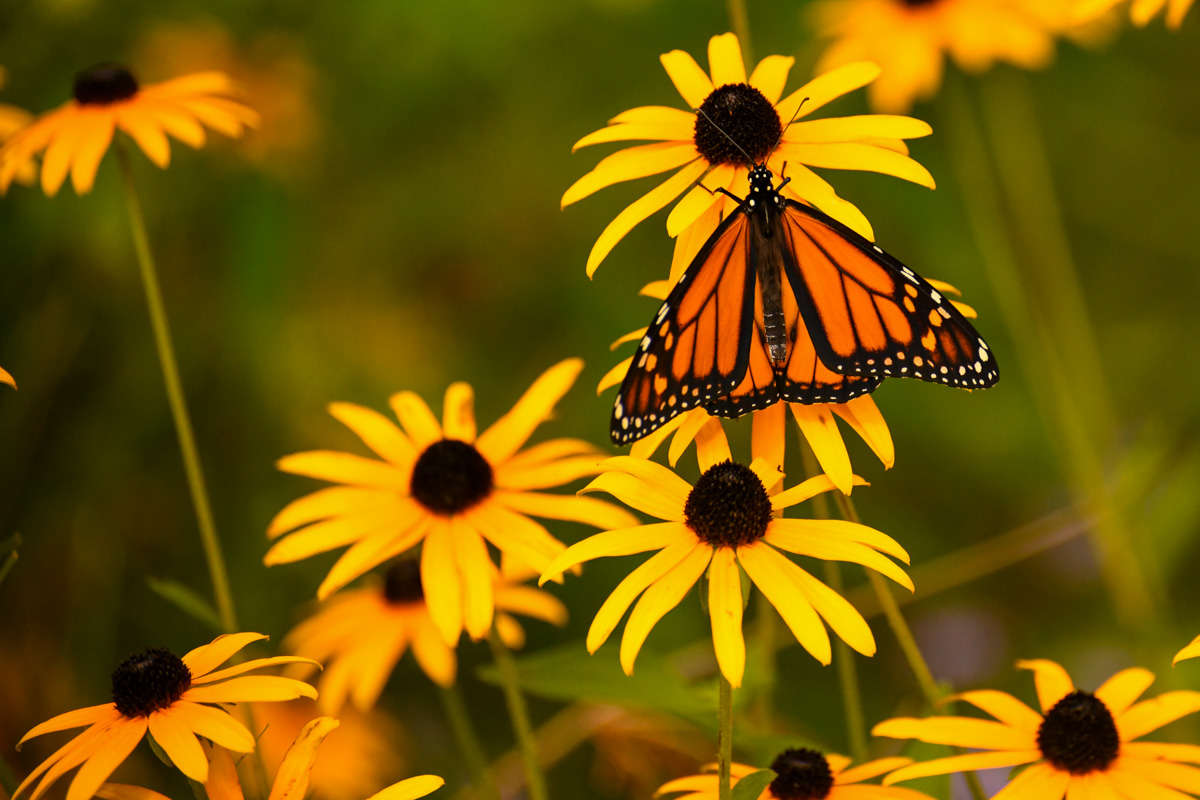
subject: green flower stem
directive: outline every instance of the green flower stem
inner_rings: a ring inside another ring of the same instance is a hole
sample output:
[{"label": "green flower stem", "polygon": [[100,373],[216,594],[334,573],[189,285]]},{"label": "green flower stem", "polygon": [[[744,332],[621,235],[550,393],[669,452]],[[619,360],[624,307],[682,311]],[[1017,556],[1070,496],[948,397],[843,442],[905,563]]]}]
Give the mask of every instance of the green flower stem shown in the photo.
[{"label": "green flower stem", "polygon": [[141,275],[145,289],[154,336],[169,401],[182,453],[186,476],[191,494],[221,622],[227,633],[238,629],[232,595],[207,493],[203,474],[171,340],[168,321],[127,149],[123,142],[118,141],[115,148],[124,186],[131,228]]},{"label": "green flower stem", "polygon": [[732,698],[732,686],[718,668],[719,697],[718,702],[718,756],[719,800],[731,800],[732,794],[731,774],[733,727]]},{"label": "green flower stem", "polygon": [[748,65],[753,63],[751,42],[749,26],[749,20],[745,0],[726,0],[727,12],[729,17],[732,30],[738,38],[743,59]]},{"label": "green flower stem", "polygon": [[19,784],[5,758],[0,757],[0,788],[7,797],[11,797]]},{"label": "green flower stem", "polygon": [[[972,109],[972,99],[961,81],[949,80],[946,89],[948,149],[957,176],[967,221],[979,248],[980,257],[1035,402],[1059,454],[1070,489],[1078,501],[1096,515],[1097,523],[1091,533],[1107,591],[1121,621],[1127,626],[1142,626],[1153,617],[1156,604],[1127,527],[1113,505],[1104,476],[1103,456],[1097,446],[1096,418],[1111,419],[1108,401],[1088,397],[1107,393],[1098,377],[1087,370],[1089,344],[1078,343],[1090,339],[1088,332],[1073,332],[1067,339],[1075,344],[1065,351],[1056,341],[1060,333],[1045,321],[1061,312],[1058,306],[1041,312],[1025,287],[1014,248],[1005,228],[1000,189],[985,144],[983,128]],[[1052,304],[1060,293],[1069,297],[1062,302],[1072,327],[1086,324],[1086,311],[1069,311],[1083,302],[1068,298],[1079,293],[1063,235],[1040,139],[1019,119],[1028,116],[1011,92],[1003,92],[991,102],[1004,106],[990,111],[991,118],[1013,115],[1019,120],[1006,122],[994,133],[1009,191],[1024,204],[1034,194],[1034,204],[1059,222],[1033,223],[1042,233],[1026,232],[1026,236],[1041,241],[1039,271],[1058,273],[1046,281],[1054,286]],[[1027,170],[1042,174],[1040,178],[1016,175]],[[1000,144],[1000,140],[1011,138],[1018,142]]]},{"label": "green flower stem", "polygon": [[442,687],[439,694],[457,744],[464,759],[475,795],[480,800],[500,800],[499,793],[489,771],[479,738],[471,719],[459,687],[455,684],[448,687]]},{"label": "green flower stem", "polygon": [[494,627],[489,632],[488,639],[497,667],[525,772],[530,800],[548,800],[545,778],[540,765],[536,738],[533,731],[527,705],[520,689],[516,663]]}]

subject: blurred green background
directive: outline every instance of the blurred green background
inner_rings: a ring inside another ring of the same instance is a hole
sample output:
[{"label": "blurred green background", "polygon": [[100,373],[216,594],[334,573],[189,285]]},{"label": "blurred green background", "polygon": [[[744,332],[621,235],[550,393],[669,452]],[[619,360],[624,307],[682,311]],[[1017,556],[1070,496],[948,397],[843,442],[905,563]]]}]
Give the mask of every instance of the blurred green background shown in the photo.
[{"label": "blurred green background", "polygon": [[[606,446],[612,391],[597,399],[594,385],[619,358],[606,345],[649,319],[657,305],[635,291],[666,274],[672,250],[661,212],[626,237],[589,283],[583,271],[588,250],[609,219],[652,185],[618,186],[560,212],[561,193],[612,147],[569,152],[572,143],[627,107],[682,104],[657,57],[679,47],[703,60],[708,38],[729,28],[723,3],[656,0],[293,3],[52,0],[0,6],[0,62],[8,72],[0,100],[40,113],[66,101],[75,72],[102,60],[123,61],[146,83],[208,67],[232,72],[264,115],[263,130],[195,152],[177,143],[165,173],[137,155],[135,166],[243,628],[283,637],[336,555],[265,570],[266,526],[273,513],[317,484],[275,471],[275,458],[307,449],[365,450],[324,408],[337,399],[385,410],[390,393],[412,388],[439,409],[444,386],[460,378],[475,385],[481,426],[501,415],[541,371],[566,356],[583,356],[588,369],[539,436],[579,436]],[[910,618],[937,675],[960,686],[995,685],[1032,701],[1031,681],[1011,668],[1017,657],[1059,658],[1087,688],[1132,662],[1169,673],[1170,656],[1200,630],[1195,574],[1200,520],[1200,381],[1197,376],[1200,186],[1200,12],[1178,31],[1123,29],[1098,51],[1062,43],[1053,67],[1028,76],[1120,421],[1118,446],[1103,451],[1108,477],[1136,476],[1128,507],[1159,602],[1159,618],[1130,628],[1118,626],[1084,537],[909,606]],[[16,185],[0,203],[0,359],[21,390],[0,389],[0,538],[21,534],[20,562],[0,587],[0,756],[22,777],[57,743],[10,749],[24,731],[55,713],[106,701],[109,671],[131,651],[160,644],[183,653],[212,634],[149,591],[147,577],[175,579],[208,595],[207,577],[151,337],[112,156],[106,157],[92,195],[54,197]],[[854,493],[865,521],[900,540],[916,567],[1055,513],[1044,534],[1063,537],[1071,495],[982,271],[944,144],[945,97],[914,109],[936,132],[911,147],[940,183],[936,192],[875,174],[823,174],[872,220],[879,243],[919,271],[961,287],[1004,371],[998,388],[975,394],[914,382],[889,381],[874,395],[896,439],[897,466],[888,473],[848,430],[853,464],[874,486]],[[551,793],[576,797],[642,793],[707,756],[702,735],[681,756],[636,758],[597,738],[550,770]],[[772,721],[753,733],[798,733],[845,752],[835,676],[793,644],[781,652]],[[438,772],[455,792],[465,781],[429,681],[405,658],[381,703],[407,726],[404,774]],[[802,2],[750,2],[755,55],[796,55],[789,91],[808,79],[821,47],[805,26]],[[566,632],[530,623],[528,652],[569,644],[579,649],[594,610],[637,559],[598,562],[557,590],[573,613]],[[917,705],[911,677],[885,625],[875,618],[878,657],[860,661],[869,723]],[[512,746],[500,692],[473,677],[487,648],[464,643],[460,676],[493,757]],[[643,659],[705,641],[707,625],[693,596],[654,630]],[[142,750],[128,774],[184,798],[188,789]],[[1200,688],[1200,668],[1186,663],[1160,683]],[[861,91],[821,111],[824,116],[866,112]],[[538,722],[559,711],[561,702],[533,700]],[[594,657],[619,676],[614,643]],[[561,524],[551,530],[570,543],[587,531]],[[745,456],[748,421],[730,427]]]}]

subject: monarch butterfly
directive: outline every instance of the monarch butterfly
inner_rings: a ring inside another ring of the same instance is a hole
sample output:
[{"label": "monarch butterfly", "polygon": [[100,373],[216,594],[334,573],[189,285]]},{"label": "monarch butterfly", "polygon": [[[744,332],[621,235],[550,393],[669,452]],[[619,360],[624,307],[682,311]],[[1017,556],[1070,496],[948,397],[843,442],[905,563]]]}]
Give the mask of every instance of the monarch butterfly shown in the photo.
[{"label": "monarch butterfly", "polygon": [[875,390],[885,377],[909,377],[970,389],[994,386],[999,374],[988,346],[965,317],[924,279],[854,231],[816,209],[782,197],[770,171],[761,164],[749,172],[750,191],[733,212],[716,228],[660,307],[642,339],[617,396],[609,432],[619,446],[645,436],[685,410],[700,405],[718,416],[735,417],[780,401],[808,404],[841,403]]}]

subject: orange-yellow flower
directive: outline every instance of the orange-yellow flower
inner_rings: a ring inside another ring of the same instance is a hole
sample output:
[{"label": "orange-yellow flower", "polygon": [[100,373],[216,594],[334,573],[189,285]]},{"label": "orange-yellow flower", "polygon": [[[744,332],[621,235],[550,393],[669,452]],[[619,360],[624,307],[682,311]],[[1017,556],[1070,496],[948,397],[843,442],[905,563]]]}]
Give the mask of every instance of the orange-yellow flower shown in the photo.
[{"label": "orange-yellow flower", "polygon": [[868,116],[810,119],[810,115],[828,103],[875,80],[881,72],[873,63],[857,63],[823,74],[783,98],[793,57],[768,56],[748,75],[736,35],[729,33],[711,38],[708,50],[710,73],[706,73],[687,52],[676,50],[661,56],[662,64],[690,110],[659,106],[638,107],[615,116],[606,127],[580,139],[574,149],[594,144],[638,140],[653,141],[612,153],[569,188],[562,198],[563,207],[615,183],[676,170],[671,177],[622,211],[606,228],[590,252],[586,270],[590,276],[614,246],[635,226],[685,193],[667,219],[668,234],[678,238],[671,273],[675,279],[735,203],[717,189],[725,189],[742,198],[747,194],[749,162],[767,161],[773,171],[792,179],[782,191],[791,198],[814,205],[870,239],[873,234],[866,217],[809,167],[874,171],[899,177],[933,188],[934,180],[926,169],[909,157],[904,140],[931,134],[929,124],[906,117]]},{"label": "orange-yellow flower", "polygon": [[373,410],[347,403],[332,404],[329,411],[357,434],[382,460],[329,451],[302,452],[279,460],[281,470],[343,485],[323,489],[289,504],[272,521],[267,536],[289,534],[270,549],[263,560],[268,566],[291,562],[349,545],[317,590],[321,600],[376,566],[422,543],[421,576],[429,613],[447,645],[455,645],[464,627],[472,638],[481,639],[492,626],[495,600],[489,542],[511,561],[541,572],[566,547],[527,514],[608,528],[633,524],[635,518],[615,505],[589,498],[532,491],[561,485],[598,472],[599,454],[588,442],[557,438],[520,450],[574,382],[583,362],[570,358],[545,371],[507,414],[477,437],[473,389],[466,383],[453,383],[446,391],[441,425],[422,399],[410,391],[395,394],[390,401],[401,428]]},{"label": "orange-yellow flower", "polygon": [[875,726],[874,735],[968,748],[979,752],[936,759],[902,768],[885,778],[885,784],[922,777],[974,770],[1029,765],[991,800],[1061,800],[1065,795],[1073,800],[1146,800],[1150,798],[1182,798],[1200,789],[1200,769],[1179,762],[1200,763],[1200,748],[1195,745],[1132,741],[1186,715],[1200,711],[1200,691],[1172,691],[1137,703],[1155,677],[1147,669],[1133,668],[1116,673],[1093,693],[1076,689],[1064,668],[1048,660],[1019,661],[1018,666],[1033,670],[1041,713],[1008,694],[992,690],[969,691],[956,697],[991,715],[995,720],[962,717],[896,718]]},{"label": "orange-yellow flower", "polygon": [[298,657],[284,656],[256,659],[219,670],[219,666],[250,643],[267,638],[258,633],[240,633],[219,636],[209,644],[194,649],[181,658],[162,648],[150,648],[123,661],[112,674],[112,702],[64,713],[34,727],[18,742],[18,747],[32,737],[85,726],[89,727],[53,754],[27,777],[12,795],[15,800],[36,780],[41,779],[28,800],[36,800],[65,772],[82,765],[68,789],[67,800],[89,800],[148,732],[179,770],[192,779],[203,783],[208,778],[208,764],[197,735],[236,752],[247,753],[254,749],[254,735],[217,705],[261,701],[280,701],[317,696],[316,690],[306,683],[289,678],[264,675],[247,676],[243,673],[269,666],[304,660]]},{"label": "orange-yellow flower", "polygon": [[[1166,24],[1174,30],[1180,27],[1194,0],[1133,0],[1130,4],[1130,16],[1133,23],[1140,27],[1144,26],[1166,8]],[[1104,15],[1123,1],[1121,0],[1078,0],[1074,13],[1077,20],[1081,22],[1088,22]]]},{"label": "orange-yellow flower", "polygon": [[[23,109],[6,104],[0,104],[0,146],[15,133],[28,125],[33,120],[33,115]],[[18,170],[15,176],[16,181],[25,184],[32,184],[37,175],[36,164],[31,162]],[[6,74],[4,68],[0,66],[0,87],[4,86]]]},{"label": "orange-yellow flower", "polygon": [[130,136],[149,159],[164,169],[170,161],[168,135],[198,149],[206,142],[205,126],[233,138],[259,123],[258,113],[227,97],[235,91],[229,77],[219,72],[196,73],[141,88],[129,70],[117,65],[101,65],[80,73],[75,80],[72,101],[42,115],[10,137],[0,149],[0,194],[4,193],[21,172],[28,169],[37,154],[45,150],[41,173],[41,185],[47,196],[56,194],[69,173],[77,195],[90,192],[100,163],[118,128]]}]

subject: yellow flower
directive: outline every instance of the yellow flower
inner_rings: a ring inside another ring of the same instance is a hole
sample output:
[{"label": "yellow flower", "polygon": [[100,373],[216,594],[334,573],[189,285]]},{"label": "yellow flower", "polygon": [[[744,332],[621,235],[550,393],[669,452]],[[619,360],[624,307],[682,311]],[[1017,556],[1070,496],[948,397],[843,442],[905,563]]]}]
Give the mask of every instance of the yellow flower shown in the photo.
[{"label": "yellow flower", "polygon": [[[395,666],[410,644],[418,663],[429,678],[443,687],[453,685],[456,675],[456,652],[444,642],[435,626],[425,600],[418,561],[405,558],[390,568],[383,584],[335,595],[319,612],[295,628],[284,641],[285,649],[325,665],[317,683],[321,694],[320,707],[325,713],[338,714],[347,700],[364,712],[373,708]],[[558,625],[566,624],[567,611],[560,601],[543,591],[506,581],[492,568],[496,628],[509,648],[520,648],[524,642],[524,630],[508,611],[534,617]]]},{"label": "yellow flower", "polygon": [[[309,722],[300,732],[281,763],[273,783],[268,800],[304,800],[320,746],[328,735],[339,726],[339,721],[329,717],[320,717]],[[221,747],[208,748],[211,767],[204,788],[209,800],[245,800],[235,764],[228,750]],[[399,782],[371,796],[368,800],[418,800],[444,785],[444,779],[433,775],[421,775]],[[99,788],[95,795],[106,800],[171,800],[160,793],[137,786],[108,783]]]},{"label": "yellow flower", "polygon": [[978,73],[988,69],[997,61],[1006,61],[1029,70],[1044,67],[1053,59],[1053,29],[1046,24],[1057,15],[1030,12],[1024,3],[1059,6],[1070,0],[822,0],[813,7],[814,24],[820,36],[833,40],[817,64],[820,70],[868,59],[882,67],[882,75],[868,89],[872,108],[885,113],[904,113],[917,101],[931,98],[942,84],[943,57],[948,55],[965,71]]},{"label": "yellow flower", "polygon": [[225,97],[235,91],[229,78],[221,72],[196,73],[141,88],[129,70],[117,65],[101,65],[79,73],[74,84],[74,98],[59,108],[44,114],[10,137],[0,149],[0,194],[4,193],[22,169],[26,169],[37,153],[45,150],[41,174],[41,185],[47,196],[56,194],[69,172],[77,195],[90,192],[101,160],[110,145],[116,128],[126,132],[153,163],[165,169],[171,159],[167,134],[197,149],[206,144],[205,126],[231,137],[239,137],[246,127],[256,127],[259,117],[252,109]]},{"label": "yellow flower", "polygon": [[1200,636],[1197,636],[1192,642],[1176,654],[1173,660],[1173,666],[1182,661],[1200,656]]},{"label": "yellow flower", "polygon": [[1064,668],[1048,660],[1020,661],[1017,666],[1034,671],[1041,714],[1009,694],[992,690],[971,691],[956,696],[993,716],[996,721],[964,717],[898,718],[876,725],[873,735],[924,741],[982,751],[928,761],[900,769],[885,778],[885,784],[914,778],[972,770],[1029,765],[992,800],[1059,800],[1065,794],[1073,800],[1140,800],[1185,797],[1172,790],[1195,793],[1200,785],[1200,769],[1177,762],[1200,762],[1200,746],[1132,741],[1200,708],[1200,692],[1172,691],[1142,702],[1135,702],[1155,679],[1146,669],[1134,668],[1118,672],[1093,693],[1076,689]]},{"label": "yellow flower", "polygon": [[16,384],[14,378],[6,371],[2,368],[0,368],[0,383],[4,383],[13,387],[16,388]]},{"label": "yellow flower", "polygon": [[[911,763],[911,759],[900,757],[882,758],[851,768],[852,759],[835,754],[826,755],[808,748],[788,748],[775,758],[770,767],[777,775],[756,800],[933,800],[923,793],[904,788],[861,785],[865,781]],[[714,763],[705,768],[709,774],[694,775],[672,781],[660,787],[655,794],[656,798],[666,794],[686,792],[679,800],[716,800],[719,795],[718,777]],[[756,767],[733,762],[731,766],[731,784],[736,785],[739,780],[757,771]]]},{"label": "yellow flower", "polygon": [[208,777],[208,763],[196,736],[202,736],[222,746],[245,754],[254,750],[254,735],[216,704],[284,700],[318,696],[315,689],[302,681],[276,676],[243,676],[245,672],[273,665],[304,660],[290,656],[256,659],[219,670],[215,669],[248,644],[268,637],[255,633],[225,634],[179,658],[164,648],[150,648],[123,661],[112,674],[113,702],[65,713],[32,728],[17,745],[45,733],[90,726],[36,768],[14,792],[14,800],[36,779],[42,778],[29,800],[37,800],[62,774],[82,764],[67,793],[67,800],[89,800],[114,769],[121,764],[148,731],[178,769],[191,779],[202,782]]},{"label": "yellow flower", "polygon": [[[6,104],[0,104],[0,146],[15,133],[28,125],[33,119],[33,115],[22,109]],[[37,175],[36,164],[31,162],[18,170],[15,176],[15,180],[23,184],[32,184]],[[0,88],[5,84],[6,71],[0,66]]]},{"label": "yellow flower", "polygon": [[[1130,7],[1131,22],[1140,27],[1144,26],[1152,19],[1166,8],[1166,24],[1173,29],[1179,29],[1194,0],[1132,0]],[[1102,16],[1123,1],[1121,0],[1078,0],[1074,13],[1077,21],[1088,22]]]},{"label": "yellow flower", "polygon": [[688,53],[678,50],[662,55],[661,62],[690,110],[659,106],[638,107],[617,115],[606,127],[577,141],[575,149],[593,144],[635,140],[653,141],[612,153],[567,190],[561,201],[564,207],[612,184],[677,169],[670,178],[625,209],[606,227],[589,255],[587,270],[590,277],[607,254],[633,227],[689,190],[667,219],[668,234],[678,239],[671,274],[675,278],[735,203],[717,189],[725,189],[742,198],[747,194],[749,162],[767,161],[772,171],[792,179],[783,190],[789,197],[818,207],[870,239],[874,235],[865,217],[854,205],[837,196],[832,187],[808,167],[864,170],[889,174],[933,188],[930,172],[909,157],[904,139],[926,136],[933,130],[923,121],[904,117],[862,116],[808,120],[804,118],[832,101],[875,80],[881,72],[875,64],[857,63],[819,76],[781,100],[793,57],[768,56],[748,76],[736,35],[729,33],[711,38],[708,51],[710,74],[706,74]]},{"label": "yellow flower", "polygon": [[422,543],[421,576],[429,611],[446,644],[455,645],[464,627],[473,639],[483,638],[492,625],[495,600],[487,542],[507,557],[540,572],[566,547],[526,514],[605,527],[633,525],[633,517],[616,506],[595,499],[530,491],[557,486],[598,472],[599,455],[589,443],[572,439],[554,439],[517,452],[574,382],[583,362],[570,358],[545,371],[506,415],[476,437],[473,389],[466,383],[454,383],[446,390],[442,425],[419,396],[407,391],[394,395],[390,402],[403,430],[377,412],[349,403],[332,403],[330,413],[353,430],[383,461],[331,451],[305,452],[280,459],[281,470],[344,485],[319,490],[286,506],[269,525],[269,538],[293,532],[270,549],[263,560],[269,566],[298,560],[350,544],[317,590],[320,600],[376,566]]},{"label": "yellow flower", "polygon": [[702,474],[694,487],[666,467],[628,455],[604,461],[605,471],[583,491],[604,491],[663,522],[606,531],[577,543],[552,562],[541,577],[543,582],[582,562],[601,557],[659,551],[620,583],[595,616],[585,643],[592,653],[604,643],[633,601],[641,595],[625,628],[619,654],[624,672],[632,674],[635,658],[653,626],[678,603],[702,575],[708,575],[708,606],[717,660],[724,676],[735,688],[741,684],[746,659],[742,627],[743,598],[740,575],[741,569],[775,607],[806,650],[825,665],[831,661],[830,639],[821,618],[856,651],[869,656],[876,650],[872,633],[862,617],[848,602],[786,557],[782,551],[828,560],[851,561],[873,568],[911,590],[911,580],[884,553],[907,562],[907,553],[892,538],[863,525],[837,520],[776,519],[772,514],[834,488],[829,478],[823,474],[771,496],[770,492],[784,476],[764,458],[755,459],[749,467],[733,462],[720,425],[714,419],[702,429],[696,443]]}]

